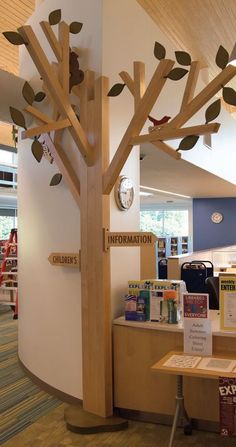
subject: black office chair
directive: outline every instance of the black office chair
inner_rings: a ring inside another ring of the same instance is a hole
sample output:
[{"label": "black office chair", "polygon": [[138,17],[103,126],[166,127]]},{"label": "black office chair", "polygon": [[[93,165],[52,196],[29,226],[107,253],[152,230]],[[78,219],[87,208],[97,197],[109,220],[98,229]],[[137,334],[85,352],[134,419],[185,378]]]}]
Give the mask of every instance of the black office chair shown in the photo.
[{"label": "black office chair", "polygon": [[219,277],[207,277],[205,281],[206,289],[206,290],[209,295],[209,309],[219,309]]}]

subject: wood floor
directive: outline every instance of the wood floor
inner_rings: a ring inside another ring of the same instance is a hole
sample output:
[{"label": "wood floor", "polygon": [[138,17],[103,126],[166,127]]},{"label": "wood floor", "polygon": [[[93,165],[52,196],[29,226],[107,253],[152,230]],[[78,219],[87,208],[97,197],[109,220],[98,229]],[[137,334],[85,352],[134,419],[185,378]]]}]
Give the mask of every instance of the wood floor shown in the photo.
[{"label": "wood floor", "polygon": [[[167,447],[170,433],[170,427],[166,426],[130,421],[128,430],[114,433],[104,433],[93,435],[82,435],[69,432],[66,428],[64,420],[64,409],[66,406],[64,404],[51,411],[48,415],[44,416],[34,423],[29,427],[2,445],[4,447],[99,447]],[[219,435],[206,432],[194,431],[193,436],[184,436],[182,430],[178,429],[173,447],[235,447],[236,443],[236,438],[222,439]]]}]

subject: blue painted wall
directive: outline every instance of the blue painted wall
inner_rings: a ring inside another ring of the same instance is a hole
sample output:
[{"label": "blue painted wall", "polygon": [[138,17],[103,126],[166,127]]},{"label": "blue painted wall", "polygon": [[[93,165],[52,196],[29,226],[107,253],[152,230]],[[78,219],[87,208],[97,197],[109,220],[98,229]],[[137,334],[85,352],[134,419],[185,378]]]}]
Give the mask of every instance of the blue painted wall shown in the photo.
[{"label": "blue painted wall", "polygon": [[[206,199],[193,199],[193,251],[222,247],[232,245],[236,245],[236,198],[208,198]],[[216,224],[211,221],[211,214],[217,211],[224,215],[223,221],[219,224]]]}]

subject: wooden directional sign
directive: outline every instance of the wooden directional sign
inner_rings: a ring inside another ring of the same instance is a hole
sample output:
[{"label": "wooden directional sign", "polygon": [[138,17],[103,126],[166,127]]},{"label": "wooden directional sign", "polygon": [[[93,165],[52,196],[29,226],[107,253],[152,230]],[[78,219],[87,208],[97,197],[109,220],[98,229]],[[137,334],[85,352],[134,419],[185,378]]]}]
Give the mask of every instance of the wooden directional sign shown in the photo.
[{"label": "wooden directional sign", "polygon": [[107,251],[111,247],[138,246],[148,246],[152,245],[157,241],[157,237],[151,232],[111,232],[104,230],[104,250]]},{"label": "wooden directional sign", "polygon": [[75,268],[79,268],[80,270],[80,252],[78,253],[51,253],[48,258],[49,262],[54,266],[69,267]]}]

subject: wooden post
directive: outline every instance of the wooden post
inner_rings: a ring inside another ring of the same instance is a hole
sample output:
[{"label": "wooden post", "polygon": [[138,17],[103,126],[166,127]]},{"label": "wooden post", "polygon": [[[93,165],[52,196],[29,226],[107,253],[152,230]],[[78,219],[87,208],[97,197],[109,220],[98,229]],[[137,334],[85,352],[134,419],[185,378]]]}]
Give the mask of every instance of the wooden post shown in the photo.
[{"label": "wooden post", "polygon": [[109,125],[108,99],[107,95],[108,89],[108,80],[102,77],[95,81],[95,98],[92,102],[87,98],[88,104],[87,113],[89,113],[88,121],[91,125],[92,116],[91,107],[94,113],[93,124],[95,143],[95,149],[94,166],[90,167],[86,166],[81,170],[81,262],[82,288],[82,332],[83,354],[83,409],[102,417],[112,416],[113,412],[112,391],[112,353],[111,344],[110,265],[110,252],[103,252],[103,228],[109,228],[109,196],[103,195],[102,188],[103,171],[107,168],[109,160],[109,137],[108,133]]}]

